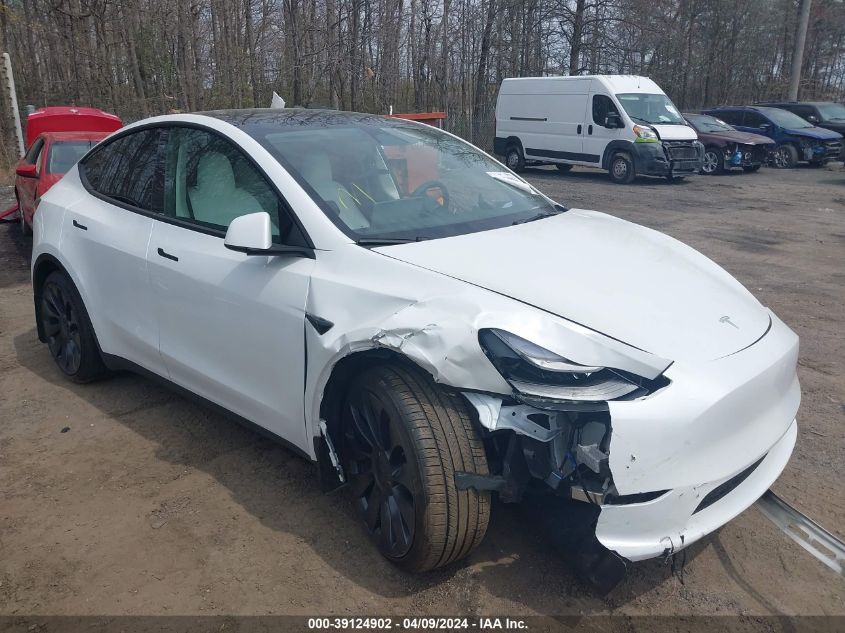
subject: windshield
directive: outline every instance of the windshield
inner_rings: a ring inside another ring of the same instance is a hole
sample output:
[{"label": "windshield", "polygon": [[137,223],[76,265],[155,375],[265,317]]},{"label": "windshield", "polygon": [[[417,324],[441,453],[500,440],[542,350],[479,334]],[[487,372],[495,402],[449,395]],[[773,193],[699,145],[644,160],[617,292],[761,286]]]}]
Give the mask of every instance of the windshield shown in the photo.
[{"label": "windshield", "polygon": [[361,243],[413,241],[471,233],[544,217],[563,210],[524,181],[469,144],[431,127],[398,120],[373,117],[359,120],[341,119],[328,125],[263,126],[246,130],[272,153],[310,194],[330,219],[346,233]]},{"label": "windshield", "polygon": [[817,106],[819,111],[822,116],[823,120],[845,120],[845,105],[834,103],[828,104],[821,104]]},{"label": "windshield", "polygon": [[687,119],[690,123],[698,132],[704,133],[713,132],[732,131],[735,129],[723,121],[715,117],[704,115],[687,115]]},{"label": "windshield", "polygon": [[55,141],[51,144],[47,172],[55,174],[66,174],[78,161],[97,141],[93,141],[83,140],[81,141]]},{"label": "windshield", "polygon": [[684,119],[671,101],[666,95],[660,94],[627,93],[615,95],[628,115],[636,121],[652,124],[670,124],[685,125]]},{"label": "windshield", "polygon": [[778,126],[789,129],[798,129],[815,127],[812,124],[799,116],[789,111],[776,108],[765,108],[760,111]]}]

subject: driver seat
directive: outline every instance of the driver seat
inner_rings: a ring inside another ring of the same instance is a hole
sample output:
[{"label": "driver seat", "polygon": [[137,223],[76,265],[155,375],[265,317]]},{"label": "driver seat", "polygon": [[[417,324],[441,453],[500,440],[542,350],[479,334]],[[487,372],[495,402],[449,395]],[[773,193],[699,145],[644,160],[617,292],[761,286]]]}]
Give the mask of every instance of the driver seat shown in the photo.
[{"label": "driver seat", "polygon": [[333,174],[330,160],[327,154],[321,151],[311,151],[304,155],[299,168],[301,175],[325,202],[332,204],[342,222],[351,229],[359,229],[369,227],[369,222],[361,210],[357,199],[341,184],[333,179]]}]

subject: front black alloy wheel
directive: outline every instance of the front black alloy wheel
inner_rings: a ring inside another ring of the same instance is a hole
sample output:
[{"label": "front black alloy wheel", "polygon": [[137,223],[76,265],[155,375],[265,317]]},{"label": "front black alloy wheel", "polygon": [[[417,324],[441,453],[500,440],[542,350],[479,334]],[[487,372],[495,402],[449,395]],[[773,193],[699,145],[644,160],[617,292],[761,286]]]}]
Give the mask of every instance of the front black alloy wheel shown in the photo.
[{"label": "front black alloy wheel", "polygon": [[78,292],[69,277],[61,271],[55,271],[48,276],[41,289],[40,295],[39,316],[42,333],[52,356],[57,365],[68,377],[77,382],[87,382],[104,374],[105,370],[88,316]]},{"label": "front black alloy wheel", "polygon": [[345,434],[350,491],[358,506],[370,534],[387,558],[400,559],[408,552],[413,542],[415,527],[415,498],[420,497],[419,478],[413,475],[414,464],[408,464],[408,455],[412,453],[407,436],[397,425],[395,414],[378,393],[362,387],[353,394],[348,403],[348,421]]},{"label": "front black alloy wheel", "polygon": [[489,522],[490,492],[456,489],[455,472],[488,474],[485,449],[470,417],[467,403],[458,395],[448,392],[431,380],[430,376],[414,368],[389,364],[374,367],[360,374],[350,386],[343,406],[341,455],[350,493],[369,535],[387,559],[410,571],[425,571],[449,564],[465,556],[481,542]]}]

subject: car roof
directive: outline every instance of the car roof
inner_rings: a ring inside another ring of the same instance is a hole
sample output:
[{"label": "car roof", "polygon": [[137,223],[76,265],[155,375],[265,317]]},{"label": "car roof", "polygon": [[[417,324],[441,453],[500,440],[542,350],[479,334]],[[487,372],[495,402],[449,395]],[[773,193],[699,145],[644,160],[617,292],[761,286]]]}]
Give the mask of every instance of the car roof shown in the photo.
[{"label": "car roof", "polygon": [[262,125],[276,125],[281,126],[288,125],[321,127],[325,126],[369,122],[376,120],[387,122],[395,121],[400,123],[405,120],[383,115],[324,109],[290,108],[279,109],[269,108],[255,108],[251,109],[238,109],[207,111],[194,113],[201,116],[213,117],[241,128]]},{"label": "car roof", "polygon": [[45,132],[40,134],[38,138],[43,138],[54,142],[80,140],[102,140],[111,134],[111,132],[85,131],[72,131],[70,132]]}]

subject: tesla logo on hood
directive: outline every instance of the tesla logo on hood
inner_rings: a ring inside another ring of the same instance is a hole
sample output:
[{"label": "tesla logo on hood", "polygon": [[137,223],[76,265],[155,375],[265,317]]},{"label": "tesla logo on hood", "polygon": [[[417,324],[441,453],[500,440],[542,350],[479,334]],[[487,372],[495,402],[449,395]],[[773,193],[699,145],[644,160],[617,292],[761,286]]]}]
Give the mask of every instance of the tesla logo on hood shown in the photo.
[{"label": "tesla logo on hood", "polygon": [[722,316],[719,320],[720,323],[726,323],[738,329],[740,328],[736,325],[736,324],[732,322],[729,316]]}]

